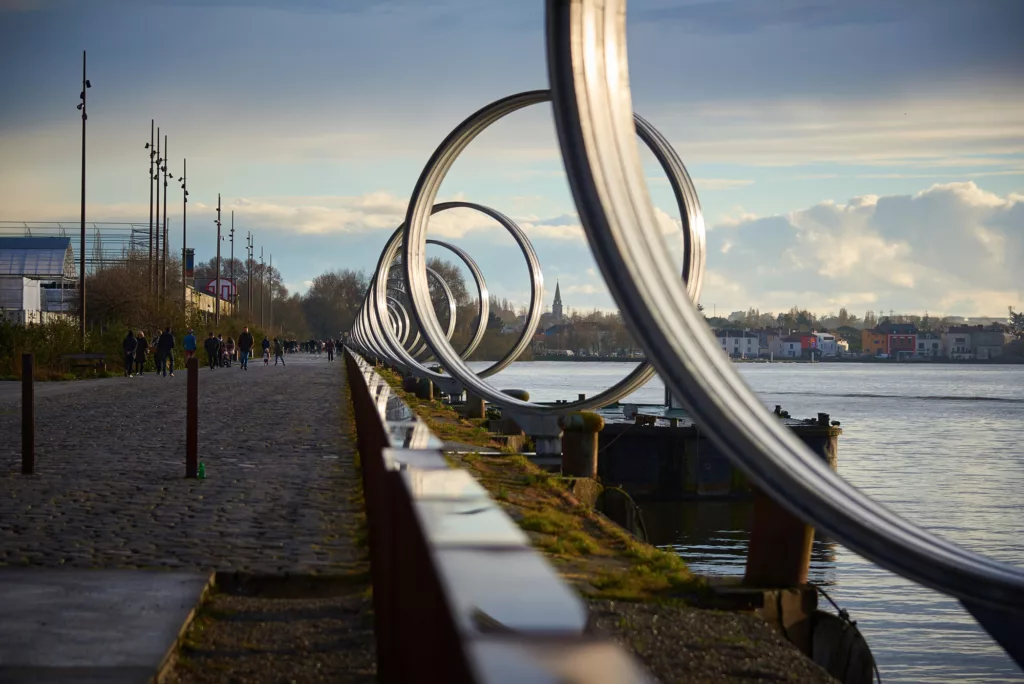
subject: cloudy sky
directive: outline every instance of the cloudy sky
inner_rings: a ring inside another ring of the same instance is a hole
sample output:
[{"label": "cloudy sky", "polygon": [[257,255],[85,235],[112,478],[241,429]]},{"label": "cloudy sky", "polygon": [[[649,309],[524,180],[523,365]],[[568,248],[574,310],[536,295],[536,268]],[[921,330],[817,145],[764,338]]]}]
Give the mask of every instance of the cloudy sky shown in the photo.
[{"label": "cloudy sky", "polygon": [[[1024,303],[1024,5],[1008,0],[857,0],[631,0],[628,12],[631,73],[635,107],[670,139],[695,178],[708,225],[708,274],[703,303],[721,313],[752,306],[771,311],[801,305],[823,313],[840,308],[994,316]],[[78,216],[80,123],[76,110],[83,48],[89,58],[89,219],[148,223],[147,142],[151,117],[168,134],[172,172],[188,158],[190,243],[201,260],[212,255],[217,192],[242,233],[251,229],[292,288],[302,291],[314,275],[331,268],[371,269],[386,237],[400,221],[421,166],[448,131],[477,107],[513,92],[546,87],[541,1],[503,0],[0,0],[0,221],[76,220]],[[498,124],[478,139],[454,167],[440,194],[487,204],[515,218],[532,237],[543,262],[549,300],[556,278],[568,307],[613,307],[578,225],[548,107],[534,107]],[[493,293],[526,302],[527,277],[509,238],[485,218],[460,209],[435,218],[433,231],[468,249],[481,265]],[[651,196],[667,217],[678,217],[666,182],[649,157]],[[180,249],[180,190],[171,186],[172,249]]]}]

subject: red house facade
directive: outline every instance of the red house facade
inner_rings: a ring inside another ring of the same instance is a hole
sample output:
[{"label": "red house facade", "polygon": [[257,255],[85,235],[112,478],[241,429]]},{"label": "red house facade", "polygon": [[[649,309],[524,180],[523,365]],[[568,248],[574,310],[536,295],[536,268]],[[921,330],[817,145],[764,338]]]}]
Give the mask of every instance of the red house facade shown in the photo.
[{"label": "red house facade", "polygon": [[898,358],[901,356],[912,356],[916,354],[917,350],[917,332],[915,324],[887,324],[879,327],[879,331],[886,333],[887,348],[887,352],[890,357]]}]

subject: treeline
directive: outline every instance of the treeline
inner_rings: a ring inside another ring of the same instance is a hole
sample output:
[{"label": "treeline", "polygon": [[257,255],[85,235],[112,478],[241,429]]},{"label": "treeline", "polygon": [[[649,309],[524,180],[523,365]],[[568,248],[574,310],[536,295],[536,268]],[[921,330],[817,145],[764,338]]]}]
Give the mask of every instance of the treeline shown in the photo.
[{"label": "treeline", "polygon": [[714,328],[733,327],[750,329],[778,328],[808,332],[812,330],[865,329],[875,328],[882,320],[894,323],[913,323],[921,331],[936,331],[952,323],[951,317],[932,317],[926,311],[924,315],[897,314],[891,310],[888,314],[867,310],[862,318],[850,313],[845,307],[835,313],[819,316],[807,310],[794,307],[785,313],[762,312],[758,309],[750,307],[744,315],[732,315],[728,317],[708,317],[706,309],[701,308],[707,321]]}]

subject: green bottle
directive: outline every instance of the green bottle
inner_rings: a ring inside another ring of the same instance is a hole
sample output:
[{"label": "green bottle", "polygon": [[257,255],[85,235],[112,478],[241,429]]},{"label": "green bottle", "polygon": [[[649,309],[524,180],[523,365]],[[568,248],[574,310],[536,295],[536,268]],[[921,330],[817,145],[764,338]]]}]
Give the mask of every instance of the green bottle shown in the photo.
[{"label": "green bottle", "polygon": [[198,468],[198,479],[205,479],[206,475],[205,463],[201,461]]}]

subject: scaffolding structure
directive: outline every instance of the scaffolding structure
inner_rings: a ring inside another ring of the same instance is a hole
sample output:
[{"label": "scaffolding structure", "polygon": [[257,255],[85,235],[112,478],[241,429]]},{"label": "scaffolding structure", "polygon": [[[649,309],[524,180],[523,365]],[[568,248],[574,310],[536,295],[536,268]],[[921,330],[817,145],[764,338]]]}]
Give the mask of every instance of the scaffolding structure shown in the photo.
[{"label": "scaffolding structure", "polygon": [[[149,223],[88,222],[86,226],[86,242],[85,253],[86,274],[94,273],[106,267],[125,263],[131,258],[147,259],[149,247]],[[71,243],[76,263],[79,258],[78,250],[81,226],[80,222],[0,221],[0,237],[57,237],[72,238]]]}]

